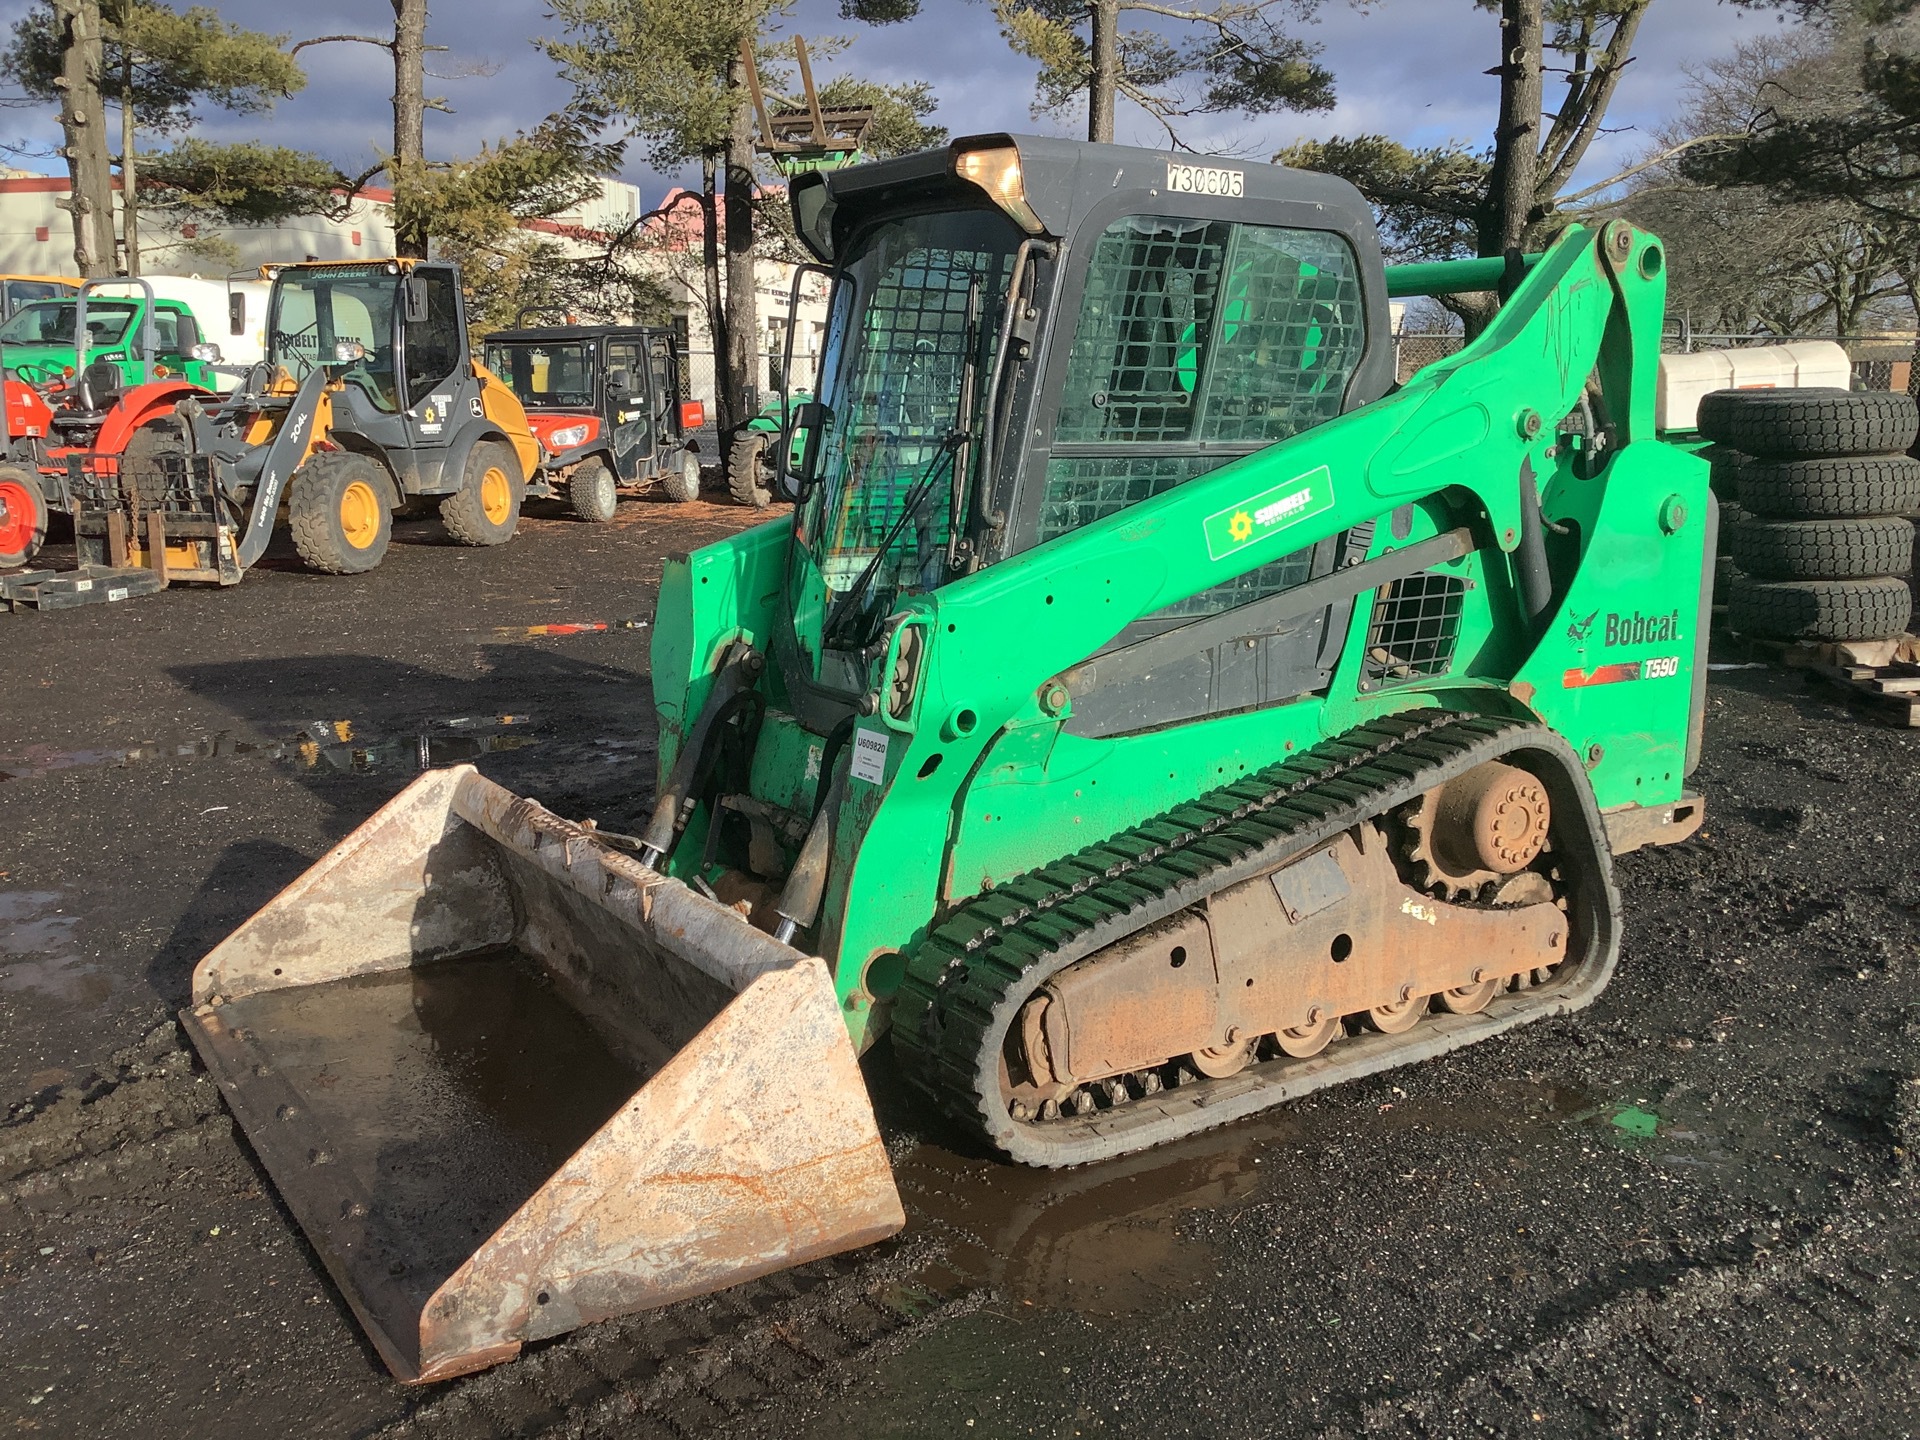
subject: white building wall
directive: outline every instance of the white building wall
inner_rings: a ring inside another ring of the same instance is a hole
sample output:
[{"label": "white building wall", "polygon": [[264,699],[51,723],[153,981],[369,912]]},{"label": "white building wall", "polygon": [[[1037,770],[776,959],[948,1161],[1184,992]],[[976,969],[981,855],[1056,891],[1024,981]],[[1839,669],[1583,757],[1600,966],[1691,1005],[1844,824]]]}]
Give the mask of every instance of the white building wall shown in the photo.
[{"label": "white building wall", "polygon": [[[143,207],[140,213],[142,269],[161,274],[225,273],[221,262],[183,252],[181,242],[197,237],[219,237],[238,249],[241,268],[253,268],[265,263],[388,258],[394,253],[393,231],[385,193],[374,191],[352,201],[342,219],[304,217],[276,227],[217,226],[157,207]],[[71,215],[57,203],[65,199],[69,185],[64,178],[15,175],[0,179],[0,270],[9,273],[70,274],[73,269]]]}]

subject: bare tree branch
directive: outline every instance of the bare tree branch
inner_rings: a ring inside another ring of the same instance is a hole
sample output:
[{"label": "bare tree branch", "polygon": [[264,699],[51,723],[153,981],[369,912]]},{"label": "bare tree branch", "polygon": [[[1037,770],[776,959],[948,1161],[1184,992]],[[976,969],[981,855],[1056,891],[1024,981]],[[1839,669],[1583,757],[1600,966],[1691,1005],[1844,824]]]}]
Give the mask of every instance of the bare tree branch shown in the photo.
[{"label": "bare tree branch", "polygon": [[362,43],[372,45],[391,51],[393,47],[393,39],[361,35],[338,34],[311,38],[297,42],[289,48],[288,54],[296,54],[306,47],[330,43]]},{"label": "bare tree branch", "polygon": [[1632,43],[1650,0],[1643,0],[1637,8],[1618,16],[1602,57],[1580,89],[1571,107],[1576,117],[1570,125],[1557,121],[1548,134],[1550,144],[1558,136],[1558,154],[1544,148],[1541,156],[1545,171],[1540,180],[1540,193],[1549,197],[1557,195],[1579,166],[1599,130],[1599,121],[1606,113],[1626,66],[1632,62]]},{"label": "bare tree branch", "polygon": [[1604,180],[1567,195],[1559,197],[1558,205],[1562,207],[1571,205],[1612,188],[1639,174],[1665,163],[1688,151],[1703,145],[1732,143],[1745,137],[1734,132],[1694,137],[1671,146],[1663,151]]}]

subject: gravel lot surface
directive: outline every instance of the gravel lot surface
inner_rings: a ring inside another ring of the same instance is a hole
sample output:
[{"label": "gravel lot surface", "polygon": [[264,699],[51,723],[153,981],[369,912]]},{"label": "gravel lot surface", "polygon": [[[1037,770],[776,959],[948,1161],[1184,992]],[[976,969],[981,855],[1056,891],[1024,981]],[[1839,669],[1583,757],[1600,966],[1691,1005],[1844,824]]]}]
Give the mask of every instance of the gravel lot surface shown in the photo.
[{"label": "gravel lot surface", "polygon": [[[1915,823],[1920,734],[1875,727],[1772,669],[1716,671],[1709,693],[1706,832],[1687,846],[1622,859],[1628,937],[1616,980],[1593,1008],[1426,1065],[1349,1086],[1163,1151],[1066,1174],[1020,1171],[968,1152],[899,1094],[884,1052],[866,1062],[910,1214],[900,1240],[668,1310],[593,1327],[468,1381],[412,1391],[389,1380],[172,1024],[196,959],[427,764],[464,760],[557,811],[632,830],[646,811],[654,762],[645,629],[663,559],[752,520],[731,506],[634,503],[607,529],[540,512],[501,550],[451,548],[432,524],[402,525],[386,565],[360,580],[310,576],[282,556],[227,593],[187,590],[90,611],[0,617],[0,1409],[0,1429],[73,1436],[1192,1436],[1527,1435],[1898,1436],[1920,1431],[1920,900]],[[582,621],[614,628],[542,637],[527,627]]]}]

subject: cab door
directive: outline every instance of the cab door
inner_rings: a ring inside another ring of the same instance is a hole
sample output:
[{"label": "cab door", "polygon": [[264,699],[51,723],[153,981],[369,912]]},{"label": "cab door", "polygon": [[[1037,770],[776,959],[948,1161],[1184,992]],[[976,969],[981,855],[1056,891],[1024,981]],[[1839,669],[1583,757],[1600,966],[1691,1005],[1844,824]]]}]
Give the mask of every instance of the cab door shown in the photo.
[{"label": "cab door", "polygon": [[447,451],[468,422],[482,415],[478,383],[472,376],[465,343],[463,310],[455,271],[445,265],[415,265],[402,281],[400,316],[403,413],[417,476],[416,488],[425,493],[447,493],[459,488],[461,477],[446,470]]},{"label": "cab door", "polygon": [[648,369],[641,344],[636,340],[609,340],[603,370],[606,413],[609,419],[617,474],[623,482],[637,481],[651,473],[657,443],[654,431]]},{"label": "cab door", "polygon": [[668,332],[647,335],[646,346],[649,382],[648,393],[656,449],[663,451],[683,438],[678,413],[680,396],[677,357],[672,337]]}]

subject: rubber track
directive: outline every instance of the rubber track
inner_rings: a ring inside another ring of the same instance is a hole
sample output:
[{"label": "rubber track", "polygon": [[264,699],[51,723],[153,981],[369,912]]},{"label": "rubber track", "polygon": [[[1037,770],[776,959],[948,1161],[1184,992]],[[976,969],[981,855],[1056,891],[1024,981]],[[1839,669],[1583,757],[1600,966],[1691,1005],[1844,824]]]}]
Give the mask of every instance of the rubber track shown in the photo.
[{"label": "rubber track", "polygon": [[688,1440],[717,1431],[776,1393],[834,1376],[852,1356],[900,1344],[985,1302],[984,1292],[944,1295],[921,1281],[929,1256],[900,1245],[879,1256],[831,1258],[772,1275],[700,1299],[595,1325],[525,1352],[516,1361],[437,1389],[410,1415],[378,1432],[376,1440],[511,1440],[540,1436],[634,1440]]},{"label": "rubber track", "polygon": [[[1289,1063],[1283,1078],[1258,1065],[1225,1080],[1198,1082],[1086,1117],[1036,1126],[1007,1121],[998,1099],[983,1094],[983,1075],[1018,1007],[1047,975],[1220,889],[1410,799],[1481,750],[1551,734],[1513,721],[1420,710],[1383,718],[1156,817],[1072,856],[1000,886],[963,906],[913,951],[899,996],[892,1034],[905,1072],[939,1107],[981,1140],[1031,1165],[1084,1164],[1208,1129],[1301,1092],[1291,1079],[1325,1070],[1327,1057]],[[1466,1043],[1429,1021],[1410,1035],[1386,1037],[1368,1052],[1370,1070],[1402,1062],[1379,1057],[1404,1051],[1408,1060]],[[1598,844],[1593,851],[1610,918],[1618,913],[1606,849]],[[1618,929],[1603,939],[1602,985],[1610,968]],[[1541,1013],[1556,1013],[1593,998],[1589,992]],[[1487,1014],[1446,1019],[1493,1023]]]}]

